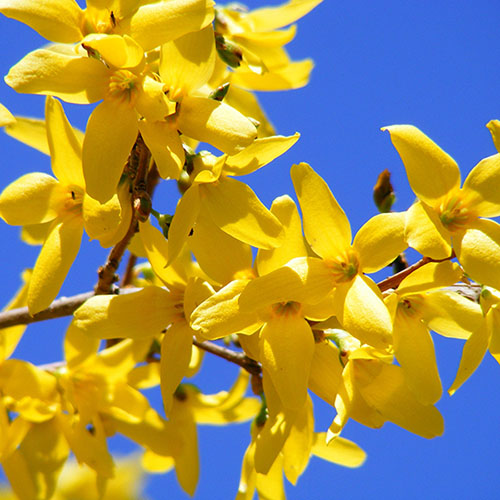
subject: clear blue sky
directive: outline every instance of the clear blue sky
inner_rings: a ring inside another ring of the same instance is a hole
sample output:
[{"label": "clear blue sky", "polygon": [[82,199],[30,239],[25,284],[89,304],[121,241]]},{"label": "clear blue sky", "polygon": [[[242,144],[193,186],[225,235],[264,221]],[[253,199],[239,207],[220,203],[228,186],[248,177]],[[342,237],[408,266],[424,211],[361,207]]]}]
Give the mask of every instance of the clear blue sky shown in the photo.
[{"label": "clear blue sky", "polygon": [[[405,122],[418,126],[458,162],[464,176],[479,160],[496,152],[485,124],[491,119],[500,118],[499,84],[500,80],[500,12],[497,1],[381,1],[327,0],[299,23],[297,38],[289,47],[294,59],[312,57],[316,63],[310,85],[301,90],[261,95],[261,101],[280,135],[300,131],[301,139],[285,156],[247,179],[266,205],[282,193],[294,194],[288,171],[293,162],[308,161],[326,180],[356,229],[377,212],[370,196],[379,171],[389,168],[398,199],[394,209],[405,210],[413,201],[402,164],[381,126]],[[500,447],[500,366],[488,355],[479,370],[452,398],[444,396],[438,406],[445,418],[445,435],[430,442],[387,423],[382,430],[371,430],[351,421],[343,433],[366,450],[369,458],[361,469],[348,470],[314,459],[296,487],[287,487],[288,498],[297,500],[345,498],[425,499],[444,498],[484,499],[497,497],[500,486],[498,451]],[[232,499],[237,489],[242,454],[249,437],[249,425],[240,425],[228,429],[200,427],[201,478],[195,499]],[[22,268],[32,266],[39,249],[26,246],[18,238],[19,230],[0,223],[2,270],[1,304],[7,302],[18,285]],[[48,159],[0,134],[1,169],[0,184],[2,188],[25,172],[50,170]],[[4,73],[27,52],[46,42],[22,24],[0,17],[0,72]],[[68,320],[29,327],[18,354],[38,363],[60,360],[60,332]],[[89,290],[95,282],[95,271],[107,254],[94,244],[85,245],[73,268],[61,293],[68,294]],[[454,377],[463,343],[434,336],[443,385],[448,388]],[[0,99],[15,114],[43,117],[44,97],[18,95],[1,82]],[[172,473],[150,479],[147,491],[151,499],[185,499]],[[236,371],[220,360],[210,360],[205,368],[210,378],[201,388],[215,391],[228,387]],[[315,399],[317,430],[325,430],[334,416],[334,410]],[[64,105],[73,123],[84,129],[89,108]],[[247,3],[252,7],[267,3],[255,0]]]}]

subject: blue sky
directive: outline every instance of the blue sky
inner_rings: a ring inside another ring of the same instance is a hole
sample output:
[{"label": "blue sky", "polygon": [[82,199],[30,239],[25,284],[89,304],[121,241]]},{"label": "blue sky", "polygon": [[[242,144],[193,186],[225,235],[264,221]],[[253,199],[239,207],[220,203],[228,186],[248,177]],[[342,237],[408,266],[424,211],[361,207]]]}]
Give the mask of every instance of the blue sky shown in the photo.
[{"label": "blue sky", "polygon": [[[297,37],[289,46],[293,59],[312,57],[316,64],[309,86],[295,91],[259,95],[262,103],[279,134],[302,133],[299,142],[277,161],[245,179],[268,207],[278,195],[294,193],[288,172],[292,163],[308,161],[325,179],[349,217],[355,231],[376,212],[370,193],[380,171],[389,168],[397,196],[396,210],[406,210],[413,200],[402,164],[382,126],[405,122],[418,126],[457,161],[464,177],[479,160],[496,152],[485,124],[491,119],[499,118],[500,44],[498,2],[488,1],[381,1],[327,0],[299,23]],[[343,433],[366,450],[369,456],[364,467],[350,471],[313,458],[295,488],[287,487],[288,499],[311,499],[383,497],[387,499],[494,498],[499,491],[498,454],[500,439],[500,366],[488,355],[477,373],[451,398],[444,395],[438,406],[445,418],[445,436],[428,441],[387,423],[382,430],[371,430],[351,421]],[[227,428],[200,428],[201,478],[195,499],[231,499],[236,492],[242,455],[249,438],[249,425]],[[18,229],[0,223],[3,286],[0,290],[0,303],[6,303],[19,284],[21,269],[32,266],[39,250],[21,243]],[[17,354],[36,363],[54,362],[61,357],[60,339],[67,320],[30,326]],[[1,169],[0,183],[2,187],[28,171],[50,171],[49,159],[0,134]],[[46,42],[23,24],[0,17],[0,72],[4,73],[27,52]],[[107,254],[95,244],[85,244],[61,292],[66,295],[91,289],[95,281],[95,271]],[[443,386],[451,385],[460,357],[463,342],[434,336]],[[43,117],[44,97],[17,95],[2,82],[0,86],[0,100],[15,114]],[[204,370],[208,377],[201,387],[209,392],[227,388],[237,372],[223,361],[209,360]],[[146,491],[153,500],[167,497],[173,500],[185,498],[172,473],[151,478]],[[315,399],[317,430],[325,430],[334,416],[334,410]],[[72,123],[83,129],[90,110],[84,106],[65,106]],[[254,7],[265,3],[255,0],[246,4]],[[129,450],[128,445],[118,442],[116,446]]]}]

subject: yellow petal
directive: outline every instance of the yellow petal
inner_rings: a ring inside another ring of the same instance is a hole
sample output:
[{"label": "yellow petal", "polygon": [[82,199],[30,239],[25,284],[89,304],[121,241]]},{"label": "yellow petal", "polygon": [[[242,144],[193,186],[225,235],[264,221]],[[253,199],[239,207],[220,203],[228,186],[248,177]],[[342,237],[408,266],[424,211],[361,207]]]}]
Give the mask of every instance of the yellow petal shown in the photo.
[{"label": "yellow petal", "polygon": [[139,123],[139,129],[144,140],[154,159],[160,175],[163,179],[173,179],[177,180],[184,164],[185,158],[184,150],[178,132],[167,123],[158,121],[154,122],[150,122],[142,119]]},{"label": "yellow petal", "polygon": [[121,32],[128,34],[141,45],[145,52],[157,47],[162,44],[180,37],[187,33],[200,30],[212,22],[214,14],[213,9],[214,2],[210,0],[171,0],[166,2],[145,3],[130,18],[124,19],[119,28]]},{"label": "yellow petal", "polygon": [[64,357],[70,369],[80,365],[97,354],[100,343],[100,339],[90,337],[81,329],[76,327],[73,322],[71,322],[66,333],[64,341]]},{"label": "yellow petal", "polygon": [[11,126],[15,125],[16,121],[16,119],[4,105],[0,103],[0,126],[4,127],[5,126],[11,125]]},{"label": "yellow petal", "polygon": [[237,333],[248,329],[250,333],[256,330],[263,323],[254,312],[241,312],[238,303],[239,296],[249,281],[245,280],[238,280],[230,283],[224,287],[215,294],[208,298],[193,311],[190,321],[193,329],[200,332],[205,338],[213,340],[233,333]]},{"label": "yellow petal", "polygon": [[460,171],[455,161],[429,138],[413,125],[394,125],[381,129],[389,131],[393,144],[400,155],[406,169],[410,185],[417,196],[426,203],[432,206],[442,197],[460,186]]},{"label": "yellow petal", "polygon": [[226,284],[233,280],[238,272],[243,272],[251,270],[253,257],[251,247],[248,245],[234,238],[215,225],[208,216],[201,211],[192,235],[188,239],[189,248],[195,256],[198,263],[204,272],[213,279],[219,283]]},{"label": "yellow petal", "polygon": [[169,229],[168,246],[168,260],[167,265],[172,263],[181,251],[190,233],[194,226],[200,210],[200,199],[199,188],[197,185],[193,185],[186,191],[179,201]]},{"label": "yellow petal", "polygon": [[[17,116],[14,122],[7,125],[4,130],[8,135],[29,146],[49,156],[50,152],[47,140],[47,135],[45,121],[40,119],[23,117]],[[80,131],[79,138],[83,140],[83,135]]]},{"label": "yellow petal", "polygon": [[269,250],[259,249],[256,260],[256,265],[260,275],[266,274],[284,265],[294,258],[307,256],[307,250],[302,232],[302,226],[300,217],[296,205],[288,195],[284,195],[275,199],[271,207],[271,212],[276,216],[283,226],[284,230],[284,239],[282,245],[275,249]]},{"label": "yellow petal", "polygon": [[442,259],[448,257],[451,253],[451,243],[449,234],[442,225],[436,212],[420,201],[411,206],[407,212],[407,218],[405,230],[405,237],[409,246],[417,250],[425,256],[437,259]]},{"label": "yellow petal", "polygon": [[[164,84],[148,75],[146,75],[140,84],[138,82],[136,89],[137,90],[135,104],[136,109],[139,114],[146,119],[152,122],[157,121],[163,121],[166,117],[175,113],[176,104],[168,100],[164,93]],[[175,123],[173,123],[171,128],[175,129]]]},{"label": "yellow petal", "polygon": [[221,229],[235,238],[248,244],[260,248],[273,248],[281,245],[284,234],[279,220],[266,209],[248,185],[231,178],[223,178],[217,183],[200,185],[200,192],[202,199],[202,208],[206,209],[211,218]]},{"label": "yellow petal", "polygon": [[0,196],[0,215],[8,224],[15,225],[23,225],[36,224],[51,221],[58,215],[57,204],[53,201],[60,197],[60,189],[57,180],[47,174],[41,173],[30,173],[21,177],[6,187]]},{"label": "yellow petal", "polygon": [[25,458],[19,449],[17,449],[2,461],[2,467],[12,489],[19,500],[29,500],[37,497],[36,487],[30,473],[27,462]]},{"label": "yellow petal", "polygon": [[449,261],[439,263],[431,262],[426,264],[413,272],[404,279],[402,281],[397,289],[397,294],[400,296],[414,294],[450,286],[460,280],[462,276],[462,271],[458,265]]},{"label": "yellow petal", "polygon": [[500,152],[500,121],[498,120],[490,120],[492,121],[488,122],[487,127],[489,130],[492,136],[493,141],[498,152],[499,150]]},{"label": "yellow petal", "polygon": [[107,89],[109,76],[109,70],[100,62],[95,59],[70,55],[53,50],[39,49],[28,54],[19,62],[11,68],[5,79],[6,83],[20,93],[29,93],[56,96],[67,102],[86,104],[95,102],[103,98]]},{"label": "yellow petal", "polygon": [[458,293],[446,290],[437,290],[425,295],[425,300],[419,310],[424,320],[428,325],[430,329],[446,337],[467,339],[476,328],[482,319],[481,307],[476,303],[471,300],[464,297]]},{"label": "yellow petal", "polygon": [[419,318],[409,318],[404,311],[400,310],[396,316],[393,333],[394,351],[397,359],[404,372],[406,383],[420,402],[426,405],[435,403],[441,398],[442,388],[437,366],[433,341],[429,331]]},{"label": "yellow petal", "polygon": [[30,314],[34,314],[48,307],[56,297],[79,250],[83,231],[83,224],[81,218],[70,215],[61,220],[56,220],[42,248],[34,267],[28,294],[28,306]]},{"label": "yellow petal", "polygon": [[480,217],[495,217],[500,215],[500,195],[498,191],[495,187],[500,183],[500,154],[496,154],[480,161],[471,171],[464,182],[463,191],[468,196],[473,196],[475,201],[470,201],[471,207]]},{"label": "yellow petal", "polygon": [[482,219],[477,219],[472,225],[464,234],[453,239],[456,254],[459,261],[467,274],[474,280],[481,284],[488,285],[500,290],[500,225],[492,220]]},{"label": "yellow petal", "polygon": [[487,314],[487,327],[490,333],[491,331],[491,336],[489,344],[489,350],[493,357],[500,363],[500,310],[497,304],[494,304],[490,309]]},{"label": "yellow petal", "polygon": [[251,144],[243,150],[235,155],[227,157],[224,167],[224,174],[234,176],[249,174],[268,164],[279,156],[283,154],[295,144],[300,137],[300,133],[296,133],[292,136],[287,137],[279,136],[268,137],[257,139]]},{"label": "yellow petal", "polygon": [[247,91],[231,85],[225,98],[225,102],[236,109],[237,109],[245,116],[251,117],[261,124],[257,129],[258,133],[258,137],[267,137],[275,134],[274,128],[261,108],[257,99],[252,92]]},{"label": "yellow petal", "polygon": [[323,258],[335,257],[344,252],[351,244],[351,231],[349,222],[345,214],[337,202],[326,183],[310,166],[305,163],[292,166],[291,174],[297,196],[299,200],[303,216],[304,232],[307,240],[315,252]]},{"label": "yellow petal", "polygon": [[286,265],[270,273],[251,281],[241,295],[240,302],[241,309],[246,311],[262,309],[274,303],[293,301],[303,303],[319,303],[334,287],[334,282],[331,276],[331,272],[322,260],[314,258],[295,258]]},{"label": "yellow petal", "polygon": [[83,204],[83,217],[86,231],[90,239],[98,239],[105,248],[113,245],[119,240],[114,236],[118,227],[122,221],[122,209],[117,194],[104,204],[102,204],[85,194]]},{"label": "yellow petal", "polygon": [[191,348],[193,340],[193,332],[189,326],[184,322],[174,323],[166,332],[163,339],[161,349],[161,368],[160,372],[161,380],[161,390],[164,406],[166,416],[169,417],[172,408],[174,393],[186,374],[189,364],[191,356]]},{"label": "yellow petal", "polygon": [[448,394],[453,395],[457,390],[474,372],[480,364],[487,350],[491,335],[491,330],[489,329],[486,321],[482,321],[478,323],[476,330],[471,335],[464,345],[460,362],[455,378],[451,386],[448,390]]},{"label": "yellow petal", "polygon": [[308,84],[310,75],[314,65],[312,60],[307,59],[302,61],[292,62],[281,68],[273,69],[272,71],[259,75],[252,71],[236,71],[232,79],[232,83],[244,89],[258,91],[273,91],[297,89],[303,87]]},{"label": "yellow petal", "polygon": [[170,323],[177,312],[175,304],[170,297],[170,293],[158,287],[150,286],[138,292],[116,296],[101,295],[93,297],[85,302],[74,314],[75,326],[83,330],[89,335],[95,338],[148,338],[160,333]]},{"label": "yellow petal", "polygon": [[52,163],[52,169],[56,177],[63,183],[69,186],[73,185],[84,188],[84,184],[81,153],[82,149],[81,144],[65,115],[61,103],[52,97],[48,96],[46,100],[46,106],[45,111],[46,119],[47,139],[50,151]]},{"label": "yellow petal", "polygon": [[82,11],[76,2],[72,0],[51,0],[33,3],[28,0],[2,0],[0,3],[0,12],[6,16],[17,20],[26,24],[35,30],[43,37],[54,42],[65,43],[73,43],[79,41],[82,35],[79,27],[81,22],[82,15]]},{"label": "yellow petal", "polygon": [[316,344],[312,362],[308,386],[314,393],[325,401],[329,405],[334,406],[336,396],[342,380],[342,372],[343,368],[339,359],[339,350],[332,342],[322,342]]},{"label": "yellow petal", "polygon": [[424,405],[418,402],[406,385],[402,369],[394,365],[382,364],[374,365],[369,361],[361,360],[356,363],[360,365],[356,373],[361,385],[359,389],[367,403],[376,409],[387,419],[409,431],[426,438],[432,438],[443,434],[444,428],[443,418],[439,412],[434,406]]},{"label": "yellow petal", "polygon": [[87,129],[83,145],[83,170],[88,194],[102,203],[106,202],[116,193],[118,184],[128,157],[137,137],[138,129],[137,119],[135,110],[126,103],[120,104],[111,100],[107,100],[98,105],[89,118]]},{"label": "yellow petal", "polygon": [[96,33],[86,36],[81,42],[83,47],[96,50],[103,59],[109,64],[115,67],[122,68],[132,68],[138,66],[142,61],[144,54],[142,47],[133,39],[129,36],[125,35],[101,34]]},{"label": "yellow petal", "polygon": [[351,334],[363,342],[379,348],[387,347],[391,340],[392,322],[389,312],[382,299],[380,292],[376,286],[368,277],[357,275],[350,283],[341,285],[336,289],[335,299],[338,310],[337,317],[345,329]]},{"label": "yellow petal", "polygon": [[46,238],[50,229],[51,222],[46,222],[46,223],[27,225],[23,226],[21,232],[21,239],[26,243],[30,245],[42,245]]},{"label": "yellow petal", "polygon": [[236,154],[255,140],[257,136],[257,130],[252,122],[235,109],[225,103],[203,97],[196,97],[186,96],[181,103],[177,121],[177,126],[182,133],[196,140],[209,143],[226,154]]},{"label": "yellow petal", "polygon": [[326,444],[326,433],[314,433],[312,453],[322,459],[342,466],[355,468],[363,465],[366,459],[366,453],[357,445],[353,442],[342,437],[338,437]]},{"label": "yellow petal", "polygon": [[360,261],[360,266],[364,273],[370,273],[375,272],[390,264],[407,246],[404,236],[404,232],[406,217],[406,213],[382,213],[373,217],[361,227],[354,239],[353,248],[357,251]]},{"label": "yellow petal", "polygon": [[162,80],[165,84],[165,89],[170,100],[176,101],[198,89],[208,82],[214,70],[216,53],[213,27],[209,25],[200,31],[194,31],[165,44],[161,48],[159,71]]},{"label": "yellow petal", "polygon": [[314,350],[314,338],[310,326],[303,318],[282,315],[273,318],[263,326],[261,333],[260,357],[264,367],[269,374],[283,404],[286,409],[296,410],[302,408],[305,403],[307,392],[307,387]]},{"label": "yellow petal", "polygon": [[285,26],[294,22],[304,16],[320,3],[323,0],[292,0],[284,4],[272,7],[267,7],[256,9],[248,13],[245,19],[255,31],[271,31]]}]

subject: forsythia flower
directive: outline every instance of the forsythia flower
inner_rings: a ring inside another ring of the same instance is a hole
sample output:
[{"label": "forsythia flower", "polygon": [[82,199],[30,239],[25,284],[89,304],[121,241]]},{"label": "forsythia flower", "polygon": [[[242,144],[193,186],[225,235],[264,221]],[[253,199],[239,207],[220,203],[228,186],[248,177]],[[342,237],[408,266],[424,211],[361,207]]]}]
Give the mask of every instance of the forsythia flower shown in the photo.
[{"label": "forsythia flower", "polygon": [[394,145],[401,157],[406,169],[410,185],[419,199],[408,211],[405,234],[409,245],[424,255],[436,259],[449,258],[453,249],[457,258],[467,274],[479,283],[500,289],[500,225],[496,222],[486,218],[500,216],[500,192],[498,185],[500,178],[500,155],[496,154],[480,161],[471,171],[460,188],[460,171],[455,161],[417,128],[409,125],[394,125],[383,129],[389,131]]},{"label": "forsythia flower", "polygon": [[124,225],[119,223],[127,219],[116,196],[103,206],[87,195],[82,173],[81,154],[81,144],[70,125],[59,102],[48,96],[46,103],[47,138],[52,159],[52,169],[56,178],[43,173],[26,174],[6,188],[0,196],[0,215],[7,223],[15,225],[30,225],[51,222],[42,249],[34,267],[28,290],[28,307],[32,315],[49,306],[56,296],[78,252],[84,227],[91,236],[100,239],[107,247],[120,238]]}]

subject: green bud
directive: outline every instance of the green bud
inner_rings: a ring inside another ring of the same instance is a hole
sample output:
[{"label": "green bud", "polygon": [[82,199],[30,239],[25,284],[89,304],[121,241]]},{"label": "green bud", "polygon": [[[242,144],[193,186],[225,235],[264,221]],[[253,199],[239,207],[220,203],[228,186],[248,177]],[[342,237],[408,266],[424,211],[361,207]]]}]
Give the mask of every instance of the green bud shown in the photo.
[{"label": "green bud", "polygon": [[225,98],[229,89],[230,83],[226,82],[213,91],[209,96],[209,98],[220,102]]},{"label": "green bud", "polygon": [[148,219],[151,212],[152,206],[151,198],[149,194],[145,191],[139,191],[135,196],[133,205],[138,219],[141,222],[146,222]]},{"label": "green bud", "polygon": [[236,68],[240,66],[242,59],[243,55],[240,47],[235,43],[224,38],[224,36],[219,33],[215,33],[215,37],[216,47],[218,53],[221,59],[232,68]]},{"label": "green bud", "polygon": [[390,212],[391,208],[395,201],[395,194],[390,179],[391,175],[389,170],[385,169],[384,171],[379,174],[377,181],[373,189],[373,198],[379,212],[384,213]]}]

